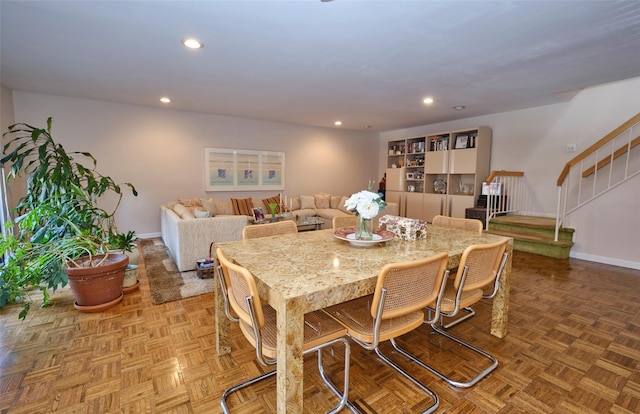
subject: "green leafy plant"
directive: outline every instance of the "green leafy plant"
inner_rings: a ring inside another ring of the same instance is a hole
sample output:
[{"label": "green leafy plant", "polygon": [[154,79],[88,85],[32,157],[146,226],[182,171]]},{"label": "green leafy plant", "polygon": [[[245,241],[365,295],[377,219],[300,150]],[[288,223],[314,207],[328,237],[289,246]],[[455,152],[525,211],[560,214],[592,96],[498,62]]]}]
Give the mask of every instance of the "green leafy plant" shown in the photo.
[{"label": "green leafy plant", "polygon": [[[0,307],[16,302],[25,304],[19,317],[24,318],[30,307],[28,292],[35,288],[43,293],[42,306],[46,305],[50,298],[48,291],[66,285],[67,279],[63,271],[65,263],[81,256],[109,252],[110,244],[129,243],[135,239],[135,232],[124,234],[118,232],[114,217],[124,194],[122,186],[109,177],[101,174],[96,170],[97,160],[88,152],[66,152],[62,145],[55,142],[51,134],[52,119],[48,117],[46,130],[22,123],[11,125],[3,136],[8,137],[0,161],[2,167],[8,166],[8,180],[23,174],[27,176],[27,192],[12,210],[16,213],[15,226],[9,223],[10,230],[0,239],[0,254],[4,255],[0,285]],[[97,205],[102,197],[109,194],[117,196],[114,208],[108,211]],[[123,183],[133,195],[137,197],[137,191],[131,183]]]}]

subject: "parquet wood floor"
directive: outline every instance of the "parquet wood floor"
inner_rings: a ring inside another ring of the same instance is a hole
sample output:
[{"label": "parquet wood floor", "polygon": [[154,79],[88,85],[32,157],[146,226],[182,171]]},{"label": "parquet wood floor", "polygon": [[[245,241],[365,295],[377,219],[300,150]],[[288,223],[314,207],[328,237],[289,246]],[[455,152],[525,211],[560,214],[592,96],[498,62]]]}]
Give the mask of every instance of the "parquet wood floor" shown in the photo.
[{"label": "parquet wood floor", "polygon": [[[234,325],[232,354],[218,358],[215,353],[212,294],[154,306],[150,302],[148,282],[142,262],[140,268],[141,289],[126,295],[122,303],[101,314],[81,314],[74,309],[70,292],[57,293],[50,309],[32,309],[26,321],[17,320],[18,307],[6,307],[0,314],[0,413],[220,413],[219,398],[224,388],[263,371],[251,347]],[[499,368],[471,389],[454,389],[434,376],[403,363],[441,397],[439,413],[640,413],[640,271],[572,259],[560,260],[515,251],[513,266],[509,331],[503,340],[489,335],[490,301],[476,306],[477,316],[451,330],[454,334],[477,344],[499,358]],[[350,400],[364,413],[412,413],[421,411],[428,403],[420,391],[370,353],[352,344]],[[482,362],[432,334],[425,327],[407,335],[403,341],[408,349],[453,374],[464,375]],[[275,413],[274,380],[235,395],[229,402],[236,413]],[[323,386],[315,368],[315,357],[305,360],[305,407],[308,413],[325,412],[336,400]],[[342,349],[325,356],[331,375],[338,378]]]}]

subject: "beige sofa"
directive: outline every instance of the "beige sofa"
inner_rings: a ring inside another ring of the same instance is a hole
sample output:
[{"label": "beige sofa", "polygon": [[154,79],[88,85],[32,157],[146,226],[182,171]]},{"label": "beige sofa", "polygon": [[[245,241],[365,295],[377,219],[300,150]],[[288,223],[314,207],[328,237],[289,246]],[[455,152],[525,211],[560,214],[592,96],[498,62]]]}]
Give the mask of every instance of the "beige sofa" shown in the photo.
[{"label": "beige sofa", "polygon": [[[187,271],[195,268],[197,260],[208,257],[210,253],[209,249],[212,242],[222,242],[242,239],[242,229],[253,222],[253,217],[248,215],[235,215],[231,200],[190,198],[171,201],[161,207],[161,232],[163,240],[180,271]],[[323,230],[332,228],[332,218],[338,215],[346,216],[354,214],[344,209],[344,203],[348,197],[344,196],[332,196],[328,194],[313,195],[293,197],[287,201],[288,209],[292,208],[291,212],[292,218],[310,216],[317,216],[321,218]],[[266,219],[271,215],[262,200],[252,200],[253,207],[262,207]],[[381,214],[398,214],[398,205],[391,202]]]}]

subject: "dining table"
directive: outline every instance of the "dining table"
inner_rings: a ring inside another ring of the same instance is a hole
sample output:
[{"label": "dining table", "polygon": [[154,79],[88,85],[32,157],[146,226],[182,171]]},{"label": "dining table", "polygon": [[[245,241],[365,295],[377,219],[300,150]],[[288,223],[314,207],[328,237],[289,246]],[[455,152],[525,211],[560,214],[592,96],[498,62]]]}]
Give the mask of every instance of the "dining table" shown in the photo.
[{"label": "dining table", "polygon": [[[490,333],[499,338],[506,336],[509,301],[509,292],[513,239],[493,234],[472,232],[445,227],[429,226],[425,238],[414,240],[402,240],[396,237],[388,241],[367,243],[362,246],[355,246],[350,241],[338,238],[332,229],[244,240],[215,243],[215,247],[220,248],[226,257],[246,268],[254,275],[261,298],[277,311],[277,414],[303,413],[303,343],[304,315],[309,312],[347,301],[373,293],[381,268],[388,263],[411,261],[444,252],[449,254],[448,269],[458,267],[463,250],[470,245],[491,243],[507,239],[508,259],[501,276],[499,289],[493,300]],[[215,293],[216,309],[216,350],[219,356],[231,352],[230,323],[224,312],[224,300],[217,282]]]}]

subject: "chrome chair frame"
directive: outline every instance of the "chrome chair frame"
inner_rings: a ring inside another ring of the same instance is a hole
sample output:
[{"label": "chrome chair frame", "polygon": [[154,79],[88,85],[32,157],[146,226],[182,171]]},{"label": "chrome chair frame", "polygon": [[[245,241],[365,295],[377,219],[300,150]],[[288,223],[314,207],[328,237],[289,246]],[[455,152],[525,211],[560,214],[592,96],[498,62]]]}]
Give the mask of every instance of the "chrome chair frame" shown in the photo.
[{"label": "chrome chair frame", "polygon": [[[396,350],[418,364],[454,386],[460,388],[467,388],[474,385],[498,367],[498,360],[494,356],[470,343],[459,338],[440,328],[433,320],[429,324],[433,332],[440,334],[469,349],[484,357],[490,361],[490,365],[470,380],[465,382],[456,380],[446,375],[433,367],[414,357],[406,350],[398,346],[393,346]],[[449,312],[440,311],[440,315],[451,316],[455,316],[460,308],[460,302],[469,267],[464,264],[459,286],[456,293],[454,309]],[[508,257],[508,252],[505,251],[502,255],[498,269],[496,273],[493,292],[489,295],[482,295],[482,298],[493,298],[498,291],[500,278]],[[428,315],[432,312],[436,313],[438,305],[436,305],[436,309],[428,308]]]},{"label": "chrome chair frame", "polygon": [[[373,322],[373,340],[370,342],[363,341],[348,334],[351,339],[366,350],[373,350],[380,359],[408,379],[425,392],[433,399],[433,404],[421,413],[426,414],[433,413],[439,407],[439,398],[435,392],[425,385],[385,354],[379,349],[381,327],[387,294],[387,288],[383,287],[380,293],[380,297],[376,311],[376,315]],[[438,293],[435,302],[435,315],[426,323],[436,323],[439,317],[439,311],[449,270],[444,270],[442,280],[438,289]],[[359,323],[357,319],[343,311],[342,314],[353,321]],[[394,338],[388,338],[393,347],[397,349],[397,344]],[[335,318],[330,311],[326,310],[325,311]],[[417,360],[415,357],[411,356],[410,359]],[[339,309],[336,313],[340,313]]]},{"label": "chrome chair frame", "polygon": [[[317,352],[317,358],[318,370],[322,379],[328,387],[340,400],[337,406],[326,413],[328,414],[336,414],[346,406],[354,413],[359,414],[358,410],[348,399],[349,376],[350,360],[350,345],[346,337],[343,336],[323,343],[305,350],[303,356],[313,352]],[[343,390],[342,394],[337,387],[328,377],[324,368],[322,354],[322,348],[341,343],[345,346],[344,363],[344,378]],[[263,353],[262,336],[258,319],[256,315],[256,307],[254,299],[251,295],[247,295],[245,299],[249,313],[254,340],[254,345],[256,353],[256,357],[261,364],[265,366],[271,366],[277,364],[276,358],[267,358]],[[227,402],[228,397],[234,393],[275,375],[278,370],[273,370],[260,375],[235,385],[225,390],[221,397],[220,402],[223,413],[230,414],[230,412]],[[229,292],[227,284],[224,276],[221,262],[218,259],[218,265],[216,268],[224,301],[224,308],[226,317],[234,322],[238,322],[242,323],[239,318],[232,315],[230,307]],[[305,320],[305,324],[315,330],[312,324]]]}]

